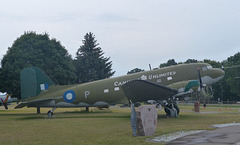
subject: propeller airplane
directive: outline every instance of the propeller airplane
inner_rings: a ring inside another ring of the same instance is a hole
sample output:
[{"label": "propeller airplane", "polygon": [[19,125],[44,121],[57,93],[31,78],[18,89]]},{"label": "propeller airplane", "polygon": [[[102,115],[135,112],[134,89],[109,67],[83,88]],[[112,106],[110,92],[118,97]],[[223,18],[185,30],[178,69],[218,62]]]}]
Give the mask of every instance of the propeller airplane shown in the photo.
[{"label": "propeller airplane", "polygon": [[54,84],[52,80],[42,71],[36,67],[26,68],[22,70],[20,75],[21,81],[21,91],[22,103],[18,104],[15,108],[30,107],[37,107],[38,112],[40,112],[40,107],[52,107],[52,110],[48,111],[48,115],[49,117],[53,116],[53,112],[56,108],[63,107],[92,107],[119,104],[127,104],[130,102],[141,102],[151,100],[155,100],[159,102],[166,99],[167,103],[162,104],[165,108],[166,115],[169,115],[171,110],[176,110],[179,114],[179,109],[175,101],[175,97],[190,93],[198,92],[201,91],[204,86],[209,86],[221,80],[224,76],[224,71],[217,68],[212,68],[211,64],[203,63],[192,63],[190,64],[181,64],[132,74],[95,81],[81,84],[67,85],[62,86]]}]

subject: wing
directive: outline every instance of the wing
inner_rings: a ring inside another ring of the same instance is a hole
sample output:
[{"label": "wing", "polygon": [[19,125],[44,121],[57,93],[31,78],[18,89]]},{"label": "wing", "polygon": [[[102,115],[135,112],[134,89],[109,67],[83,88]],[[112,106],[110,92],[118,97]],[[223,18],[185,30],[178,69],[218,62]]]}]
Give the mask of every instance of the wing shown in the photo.
[{"label": "wing", "polygon": [[26,102],[22,102],[22,103],[17,105],[15,108],[16,109],[26,107],[24,106],[31,107],[46,106],[55,104],[54,100],[52,99],[46,99],[44,100],[32,101]]},{"label": "wing", "polygon": [[178,93],[179,92],[175,89],[174,89],[150,82],[142,80],[133,80],[123,85],[122,88],[127,98],[133,102],[140,102],[150,100],[166,100],[174,95]]}]

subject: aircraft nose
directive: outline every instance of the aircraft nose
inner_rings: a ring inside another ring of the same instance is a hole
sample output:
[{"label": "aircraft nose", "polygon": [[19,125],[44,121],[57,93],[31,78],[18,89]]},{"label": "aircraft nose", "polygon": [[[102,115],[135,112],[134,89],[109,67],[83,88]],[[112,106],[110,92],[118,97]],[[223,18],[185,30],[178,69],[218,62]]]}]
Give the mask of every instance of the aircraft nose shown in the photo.
[{"label": "aircraft nose", "polygon": [[222,69],[215,68],[213,73],[214,75],[213,79],[214,77],[214,83],[218,82],[219,81],[224,77],[225,73]]},{"label": "aircraft nose", "polygon": [[220,77],[224,77],[225,73],[222,69],[218,69],[218,76]]}]

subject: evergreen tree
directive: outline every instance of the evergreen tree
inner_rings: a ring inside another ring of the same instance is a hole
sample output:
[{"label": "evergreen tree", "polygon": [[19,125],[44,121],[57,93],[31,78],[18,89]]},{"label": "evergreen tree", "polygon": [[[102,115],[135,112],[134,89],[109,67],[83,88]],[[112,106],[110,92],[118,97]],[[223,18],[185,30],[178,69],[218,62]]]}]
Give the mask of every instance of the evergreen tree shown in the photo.
[{"label": "evergreen tree", "polygon": [[55,39],[50,40],[48,34],[37,34],[34,32],[26,32],[14,41],[12,47],[9,47],[7,52],[4,56],[1,62],[2,67],[1,72],[0,81],[1,79],[0,88],[0,92],[7,92],[13,94],[14,97],[20,98],[20,72],[23,68],[35,66],[33,67],[39,67],[57,84],[69,84],[74,83],[76,79],[75,70],[72,59],[65,48],[60,44],[60,42]]},{"label": "evergreen tree", "polygon": [[80,83],[88,82],[96,80],[108,78],[112,76],[115,72],[116,71],[112,71],[111,66],[112,68],[112,61],[108,61],[110,60],[110,57],[107,57],[109,58],[103,56],[104,54],[101,48],[95,39],[95,35],[92,34],[94,33],[88,32],[84,37],[83,44],[78,50],[76,54],[76,58],[74,62],[76,70],[77,70],[77,79],[78,77],[77,83],[82,82]]}]

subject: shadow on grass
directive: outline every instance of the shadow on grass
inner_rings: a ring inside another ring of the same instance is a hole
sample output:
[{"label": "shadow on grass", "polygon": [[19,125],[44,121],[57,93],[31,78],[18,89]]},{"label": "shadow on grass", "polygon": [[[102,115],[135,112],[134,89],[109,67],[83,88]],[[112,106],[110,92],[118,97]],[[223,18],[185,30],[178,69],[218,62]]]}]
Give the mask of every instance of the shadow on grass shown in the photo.
[{"label": "shadow on grass", "polygon": [[1,114],[0,112],[0,117],[8,116],[12,116],[16,117],[21,116],[29,116],[29,115],[33,116],[34,115],[38,115],[35,113],[5,113]]},{"label": "shadow on grass", "polygon": [[7,113],[9,114],[5,113],[4,114],[0,114],[0,116],[3,120],[5,118],[8,120],[19,120],[34,119],[43,119],[43,114],[29,113]]},{"label": "shadow on grass", "polygon": [[58,115],[60,116],[56,115],[55,117],[55,115],[52,117],[47,117],[47,115],[42,116],[42,115],[40,116],[35,116],[21,117],[14,119],[17,120],[29,120],[44,119],[70,119],[77,118],[75,119],[80,118],[84,119],[89,118],[97,118],[95,119],[99,118],[97,119],[102,118],[102,119],[105,118],[107,119],[108,118],[114,119],[112,118],[127,119],[125,118],[130,119],[130,116],[98,116],[100,115],[96,116],[62,116]]},{"label": "shadow on grass", "polygon": [[2,118],[6,117],[7,119],[16,120],[30,120],[47,119],[62,119],[79,118],[122,118],[122,119],[126,118],[130,118],[130,114],[113,113],[111,110],[93,110],[87,111],[83,110],[81,111],[71,111],[61,112],[57,112],[53,114],[53,117],[49,117],[48,118],[47,113],[35,114],[37,113],[18,113],[14,112],[4,113],[0,114],[1,119]]},{"label": "shadow on grass", "polygon": [[[53,114],[55,116],[50,118],[47,115],[47,113],[35,114],[37,113],[24,113],[8,112],[0,113],[0,117],[7,117],[14,116],[10,119],[13,120],[29,120],[48,119],[58,119],[83,118],[113,118],[126,119],[130,119],[131,112],[127,113],[112,112],[112,110],[108,109],[109,110],[104,109],[106,110],[91,110],[87,111],[85,110],[75,111],[57,112]],[[179,119],[184,120],[186,120],[190,118],[197,117],[196,115],[190,114],[179,115],[177,118],[172,118],[168,116],[165,114],[158,114],[158,120],[174,119],[179,120]]]},{"label": "shadow on grass", "polygon": [[112,111],[108,109],[109,110],[92,110],[88,111],[84,110],[76,111],[68,111],[62,113],[83,113],[88,114],[101,113],[112,113]]}]

